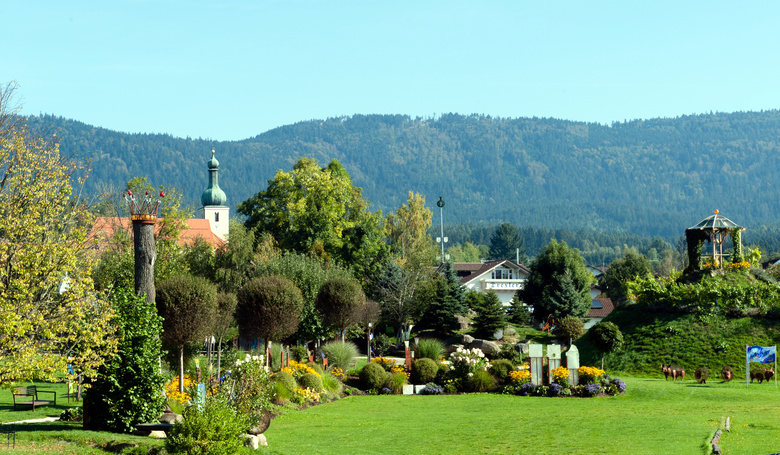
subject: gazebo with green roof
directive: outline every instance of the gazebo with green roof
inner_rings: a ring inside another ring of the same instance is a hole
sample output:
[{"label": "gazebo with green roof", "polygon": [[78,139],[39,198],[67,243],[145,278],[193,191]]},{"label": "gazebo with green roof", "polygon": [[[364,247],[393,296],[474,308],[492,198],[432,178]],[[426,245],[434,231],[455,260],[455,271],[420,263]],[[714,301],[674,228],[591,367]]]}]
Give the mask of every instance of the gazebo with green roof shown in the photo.
[{"label": "gazebo with green roof", "polygon": [[[711,257],[715,266],[722,268],[724,259],[723,244],[727,236],[732,236],[733,250],[732,262],[742,262],[742,256],[741,232],[745,229],[724,216],[720,215],[716,209],[714,214],[704,219],[695,225],[686,229],[685,233],[688,249],[689,262],[688,271],[701,270],[701,257]],[[712,247],[712,254],[702,255],[702,246],[706,240],[710,240]]]}]

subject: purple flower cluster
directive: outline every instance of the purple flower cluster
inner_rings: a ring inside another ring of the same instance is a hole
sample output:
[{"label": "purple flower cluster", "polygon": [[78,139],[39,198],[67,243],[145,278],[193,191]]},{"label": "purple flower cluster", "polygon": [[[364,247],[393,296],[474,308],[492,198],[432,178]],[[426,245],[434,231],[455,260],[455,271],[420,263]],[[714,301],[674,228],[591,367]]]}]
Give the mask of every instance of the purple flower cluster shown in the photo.
[{"label": "purple flower cluster", "polygon": [[530,383],[525,383],[521,385],[518,395],[523,396],[527,396],[533,392],[536,386]]},{"label": "purple flower cluster", "polygon": [[599,393],[600,393],[602,389],[600,385],[598,384],[589,384],[585,387],[584,391],[586,395],[590,396],[594,396]]},{"label": "purple flower cluster", "polygon": [[444,389],[440,386],[434,383],[428,383],[420,392],[421,395],[435,395],[442,394]]},{"label": "purple flower cluster", "polygon": [[549,388],[550,394],[551,395],[559,395],[563,388],[560,384],[556,383],[551,383]]},{"label": "purple flower cluster", "polygon": [[626,386],[625,382],[617,378],[616,378],[612,380],[612,382],[617,388],[619,393],[621,393],[625,391],[626,390]]}]

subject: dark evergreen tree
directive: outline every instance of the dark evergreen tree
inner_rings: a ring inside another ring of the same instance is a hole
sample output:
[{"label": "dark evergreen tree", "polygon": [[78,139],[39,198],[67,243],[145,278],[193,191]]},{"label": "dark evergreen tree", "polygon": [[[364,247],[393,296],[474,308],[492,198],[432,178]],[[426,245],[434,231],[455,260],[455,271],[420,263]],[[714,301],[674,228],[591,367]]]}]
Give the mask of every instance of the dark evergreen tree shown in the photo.
[{"label": "dark evergreen tree", "polygon": [[422,329],[431,329],[444,335],[449,335],[455,332],[459,327],[457,315],[464,312],[463,304],[458,302],[454,296],[446,278],[442,277],[437,277],[432,280],[433,290],[433,295],[431,300],[425,306],[418,323]]},{"label": "dark evergreen tree", "polygon": [[491,290],[487,294],[479,293],[478,303],[474,309],[476,313],[472,323],[473,327],[478,335],[485,336],[491,336],[499,329],[503,329],[507,324],[507,313],[496,293]]},{"label": "dark evergreen tree", "polygon": [[520,263],[526,262],[526,252],[524,246],[524,242],[520,232],[517,227],[510,223],[505,222],[499,225],[496,229],[490,240],[489,255],[489,259],[494,260],[506,259],[515,260],[519,251]]}]

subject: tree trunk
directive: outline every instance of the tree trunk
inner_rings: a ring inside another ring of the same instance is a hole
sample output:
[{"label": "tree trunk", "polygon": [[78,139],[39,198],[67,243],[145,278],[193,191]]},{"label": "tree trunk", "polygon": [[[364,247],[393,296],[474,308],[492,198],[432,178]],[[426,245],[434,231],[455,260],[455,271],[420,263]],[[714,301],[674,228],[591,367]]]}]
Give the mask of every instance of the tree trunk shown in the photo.
[{"label": "tree trunk", "polygon": [[182,393],[184,392],[184,347],[180,347],[179,366],[179,392]]},{"label": "tree trunk", "polygon": [[154,236],[154,222],[150,222],[143,220],[133,220],[134,250],[135,293],[138,295],[145,294],[147,302],[155,302],[154,265],[156,258],[156,246]]},{"label": "tree trunk", "polygon": [[222,341],[222,337],[220,336],[218,340],[217,364],[217,380],[219,383],[221,376],[221,359]]},{"label": "tree trunk", "polygon": [[604,358],[605,354],[603,353],[602,352],[601,361],[601,370],[604,370]]}]

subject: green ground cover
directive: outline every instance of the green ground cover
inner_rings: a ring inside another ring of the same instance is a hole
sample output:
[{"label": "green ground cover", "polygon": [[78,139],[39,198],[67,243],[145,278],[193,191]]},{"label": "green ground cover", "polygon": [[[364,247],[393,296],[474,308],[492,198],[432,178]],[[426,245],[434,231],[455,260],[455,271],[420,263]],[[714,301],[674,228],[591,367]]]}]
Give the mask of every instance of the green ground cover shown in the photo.
[{"label": "green ground cover", "polygon": [[[780,395],[773,383],[753,384],[747,389],[743,380],[726,383],[716,380],[702,386],[691,380],[672,382],[657,378],[621,377],[628,385],[628,393],[615,398],[547,398],[481,394],[442,396],[399,396],[395,395],[351,397],[299,411],[288,412],[274,420],[266,434],[270,447],[260,453],[279,454],[409,453],[422,454],[488,453],[655,454],[707,454],[709,440],[727,416],[731,418],[731,433],[724,433],[721,446],[726,454],[768,454],[780,451],[780,441],[776,436],[780,427],[780,416],[775,412]],[[134,436],[80,430],[80,424],[50,422],[18,425],[16,454],[49,453],[65,454],[118,452],[123,444],[139,444],[148,448],[160,448],[162,441]],[[0,391],[0,421],[5,422],[56,415],[68,404],[40,408],[34,412],[12,410],[10,391]]]},{"label": "green ground cover", "polygon": [[620,397],[587,399],[573,398],[541,398],[479,394],[448,396],[371,396],[346,398],[336,402],[286,414],[274,420],[266,434],[270,447],[266,453],[282,454],[405,453],[431,454],[484,453],[656,454],[660,453],[707,454],[710,438],[728,415],[731,419],[732,431],[722,437],[721,446],[727,454],[768,454],[780,451],[780,441],[776,436],[780,426],[780,416],[775,411],[780,394],[773,384],[753,385],[746,389],[744,382],[697,384],[693,381],[675,382],[646,378],[625,378],[629,391]]}]

